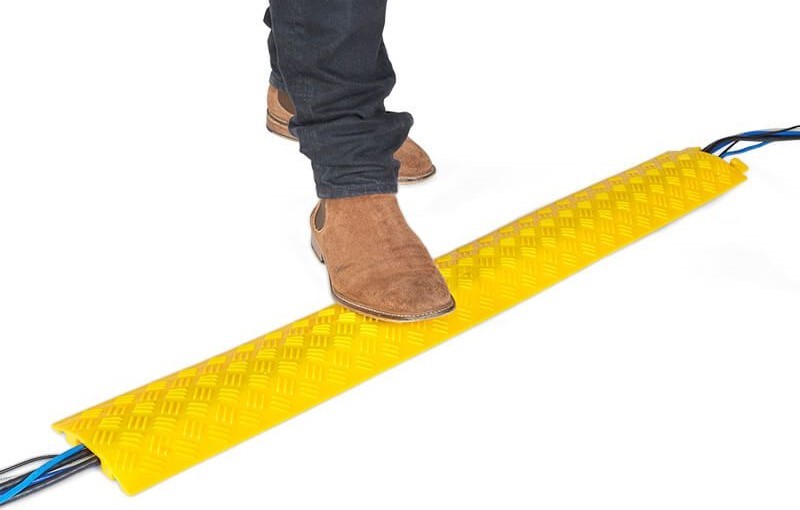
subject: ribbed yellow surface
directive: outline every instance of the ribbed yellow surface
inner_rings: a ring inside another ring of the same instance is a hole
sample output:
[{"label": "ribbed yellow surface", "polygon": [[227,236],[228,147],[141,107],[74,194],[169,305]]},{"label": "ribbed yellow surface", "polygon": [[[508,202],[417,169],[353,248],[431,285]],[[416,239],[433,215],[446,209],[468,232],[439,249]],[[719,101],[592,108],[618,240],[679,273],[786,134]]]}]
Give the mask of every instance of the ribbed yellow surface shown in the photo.
[{"label": "ribbed yellow surface", "polygon": [[54,428],[65,433],[70,443],[82,442],[100,457],[104,471],[129,494],[137,493],[318,404],[446,340],[545,289],[616,250],[656,230],[744,181],[745,165],[735,160],[731,164],[695,149],[666,154],[538,210],[436,260],[459,306],[454,314],[425,322],[406,324],[382,322],[361,316],[336,304],[243,345],[58,422]]}]

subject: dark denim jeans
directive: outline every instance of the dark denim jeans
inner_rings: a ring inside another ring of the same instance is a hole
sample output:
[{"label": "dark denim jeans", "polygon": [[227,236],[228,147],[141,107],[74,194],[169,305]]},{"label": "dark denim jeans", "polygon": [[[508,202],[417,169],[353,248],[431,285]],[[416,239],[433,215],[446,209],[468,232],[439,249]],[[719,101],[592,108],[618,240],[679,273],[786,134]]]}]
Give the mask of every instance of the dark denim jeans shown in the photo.
[{"label": "dark denim jeans", "polygon": [[395,74],[387,54],[382,35],[385,21],[386,0],[271,0],[264,20],[270,28],[269,47],[272,69],[271,84],[287,92],[295,104],[297,112],[288,129],[299,138],[301,152],[311,159],[318,196],[322,198],[335,198],[368,194],[396,192],[399,163],[393,157],[394,152],[402,145],[413,122],[411,114],[387,112],[383,103],[395,84]]}]

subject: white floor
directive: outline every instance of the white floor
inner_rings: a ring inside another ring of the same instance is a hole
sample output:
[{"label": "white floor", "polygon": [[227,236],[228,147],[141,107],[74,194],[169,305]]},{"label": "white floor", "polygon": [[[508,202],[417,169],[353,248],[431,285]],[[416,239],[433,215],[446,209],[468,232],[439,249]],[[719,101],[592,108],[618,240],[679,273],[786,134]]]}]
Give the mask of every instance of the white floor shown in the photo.
[{"label": "white floor", "polygon": [[[37,509],[80,503],[84,508],[320,508],[785,509],[800,507],[800,424],[799,263],[800,144],[783,143],[747,155],[751,181],[695,214],[447,344],[133,499],[97,473],[87,474],[36,497]],[[261,2],[188,1],[6,0],[0,3],[0,381],[2,392],[0,466],[67,446],[48,426],[53,421],[283,325],[330,302],[324,270],[309,251],[305,219],[315,200],[309,166],[293,144],[265,133],[266,34]],[[795,22],[789,1],[762,1],[754,10],[734,3],[662,2],[436,2],[404,0],[391,3],[386,38],[400,80],[389,106],[412,111],[418,122],[411,134],[430,151],[440,171],[433,181],[401,190],[401,202],[411,223],[436,255],[443,253],[529,211],[668,150],[700,145],[740,131],[798,124]]]}]

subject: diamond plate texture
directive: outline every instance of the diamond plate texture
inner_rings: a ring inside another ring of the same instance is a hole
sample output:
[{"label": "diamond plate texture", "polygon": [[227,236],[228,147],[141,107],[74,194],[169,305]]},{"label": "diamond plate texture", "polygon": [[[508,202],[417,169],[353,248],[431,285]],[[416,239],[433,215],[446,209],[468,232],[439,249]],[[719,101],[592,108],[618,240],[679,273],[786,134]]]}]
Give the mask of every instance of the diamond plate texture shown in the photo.
[{"label": "diamond plate texture", "polygon": [[[103,470],[129,494],[135,494],[316,405],[452,337],[535,294],[706,203],[745,180],[746,166],[735,159],[731,164],[694,148],[665,154],[522,217],[436,260],[458,304],[454,314],[424,322],[397,324],[367,318],[336,304],[231,350],[74,415],[53,425],[72,443],[82,442],[101,459]],[[122,359],[107,362],[125,364]]]}]

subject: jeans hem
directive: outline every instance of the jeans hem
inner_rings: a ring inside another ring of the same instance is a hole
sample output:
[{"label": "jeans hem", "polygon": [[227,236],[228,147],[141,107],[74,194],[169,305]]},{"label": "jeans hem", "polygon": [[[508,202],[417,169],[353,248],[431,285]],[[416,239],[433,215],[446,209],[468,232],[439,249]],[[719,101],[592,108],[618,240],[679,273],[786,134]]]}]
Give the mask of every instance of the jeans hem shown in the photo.
[{"label": "jeans hem", "polygon": [[347,186],[317,186],[317,194],[319,199],[328,199],[343,198],[375,194],[393,194],[397,193],[398,184],[378,184]]}]

